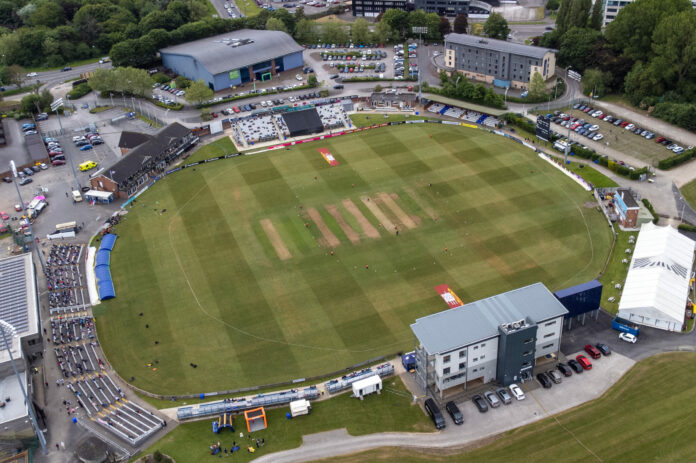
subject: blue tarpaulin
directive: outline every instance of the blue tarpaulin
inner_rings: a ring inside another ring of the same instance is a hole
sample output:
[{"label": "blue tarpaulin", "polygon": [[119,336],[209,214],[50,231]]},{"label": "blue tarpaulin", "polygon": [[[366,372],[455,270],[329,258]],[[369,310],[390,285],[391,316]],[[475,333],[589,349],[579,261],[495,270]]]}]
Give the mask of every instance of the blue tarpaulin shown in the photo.
[{"label": "blue tarpaulin", "polygon": [[115,297],[115,292],[112,281],[110,280],[105,280],[99,281],[98,285],[98,289],[100,300],[110,299]]},{"label": "blue tarpaulin", "polygon": [[96,255],[96,266],[104,265],[108,266],[110,263],[110,251],[106,250],[99,250]]},{"label": "blue tarpaulin", "polygon": [[117,235],[113,234],[107,234],[102,237],[101,241],[100,250],[105,250],[103,249],[110,251],[113,249]]},{"label": "blue tarpaulin", "polygon": [[111,281],[111,278],[110,269],[108,265],[99,265],[95,267],[95,275],[97,279],[98,282],[104,281],[109,280],[107,281]]}]

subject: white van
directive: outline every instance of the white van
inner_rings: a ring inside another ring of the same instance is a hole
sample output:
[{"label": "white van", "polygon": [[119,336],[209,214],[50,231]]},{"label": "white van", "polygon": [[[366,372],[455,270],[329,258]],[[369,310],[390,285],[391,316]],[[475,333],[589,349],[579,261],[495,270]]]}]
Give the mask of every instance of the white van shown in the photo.
[{"label": "white van", "polygon": [[76,190],[73,190],[72,193],[72,197],[75,202],[80,202],[82,201],[82,197],[80,191]]},{"label": "white van", "polygon": [[77,223],[76,221],[72,221],[70,222],[57,224],[56,227],[56,231],[59,232],[75,231],[77,228]]}]

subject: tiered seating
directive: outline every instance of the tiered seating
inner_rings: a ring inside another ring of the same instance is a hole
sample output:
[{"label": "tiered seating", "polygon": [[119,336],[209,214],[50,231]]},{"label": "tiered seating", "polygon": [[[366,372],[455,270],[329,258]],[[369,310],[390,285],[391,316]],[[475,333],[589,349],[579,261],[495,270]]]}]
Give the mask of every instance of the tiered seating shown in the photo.
[{"label": "tiered seating", "polygon": [[488,116],[489,115],[483,114],[482,114],[476,122],[478,124],[482,124],[484,121]]},{"label": "tiered seating", "polygon": [[47,279],[47,286],[49,293],[49,306],[51,314],[62,313],[72,313],[84,310],[87,306],[79,266],[80,259],[83,249],[82,245],[53,245],[46,260],[45,275]]},{"label": "tiered seating", "polygon": [[247,145],[251,143],[262,142],[278,139],[278,134],[275,125],[273,124],[271,116],[250,116],[252,117],[238,119],[234,121],[241,132],[244,141]]},{"label": "tiered seating", "polygon": [[480,118],[481,114],[475,111],[471,111],[467,110],[465,115],[463,115],[462,119],[474,123]]},{"label": "tiered seating", "polygon": [[465,109],[453,107],[449,107],[444,113],[445,116],[447,116],[455,118],[460,118],[466,111]]},{"label": "tiered seating", "polygon": [[439,113],[442,115],[444,115],[446,111],[450,109],[452,107],[448,106],[444,106],[440,111]]},{"label": "tiered seating", "polygon": [[316,109],[319,116],[325,129],[331,129],[341,127],[345,127],[345,120],[348,118],[341,104],[330,104],[326,105],[317,106]]},{"label": "tiered seating", "polygon": [[165,422],[157,416],[125,398],[125,394],[105,372],[103,363],[97,350],[98,344],[95,337],[92,317],[57,318],[51,321],[52,337],[56,359],[64,378],[56,382],[65,385],[67,389],[74,393],[77,402],[76,406],[68,405],[71,413],[76,413],[77,409],[83,408],[92,420],[134,446],[164,426]]},{"label": "tiered seating", "polygon": [[278,114],[277,114],[273,116],[277,127],[282,135],[286,136],[286,137],[290,135],[290,133],[286,123],[282,116]]},{"label": "tiered seating", "polygon": [[500,121],[496,118],[491,116],[489,116],[483,121],[483,125],[487,126],[492,128],[497,126],[499,122]]},{"label": "tiered seating", "polygon": [[427,109],[427,111],[434,113],[440,113],[440,112],[444,107],[445,106],[439,103],[432,103]]}]

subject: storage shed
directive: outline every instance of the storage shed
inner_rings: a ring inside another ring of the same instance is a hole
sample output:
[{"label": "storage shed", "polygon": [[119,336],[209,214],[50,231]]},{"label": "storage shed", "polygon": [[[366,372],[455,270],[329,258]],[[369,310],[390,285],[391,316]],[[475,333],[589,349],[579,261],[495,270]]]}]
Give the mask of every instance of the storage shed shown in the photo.
[{"label": "storage shed", "polygon": [[293,418],[297,416],[303,415],[307,415],[311,409],[311,406],[309,401],[305,399],[301,399],[294,401],[290,402],[290,411]]},{"label": "storage shed", "polygon": [[364,396],[374,393],[380,394],[382,389],[382,381],[380,376],[375,375],[356,382],[352,384],[353,396],[359,398],[363,400]]}]

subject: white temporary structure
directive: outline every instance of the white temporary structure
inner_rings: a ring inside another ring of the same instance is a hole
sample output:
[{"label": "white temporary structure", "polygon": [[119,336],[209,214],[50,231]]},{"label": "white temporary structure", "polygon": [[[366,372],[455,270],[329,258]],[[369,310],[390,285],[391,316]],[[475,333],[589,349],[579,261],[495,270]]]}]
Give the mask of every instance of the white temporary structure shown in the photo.
[{"label": "white temporary structure", "polygon": [[658,227],[649,222],[642,225],[633,254],[619,307],[618,316],[638,324],[671,331],[680,331],[684,322],[685,312],[693,266],[696,242],[682,235],[672,227]]},{"label": "white temporary structure", "polygon": [[382,389],[382,378],[378,375],[374,375],[361,380],[357,381],[352,384],[353,396],[361,399],[365,396],[376,392],[376,393],[380,394]]},{"label": "white temporary structure", "polygon": [[309,401],[305,399],[301,399],[290,402],[290,407],[291,415],[293,418],[297,416],[303,415],[307,415],[311,409],[311,406]]}]

